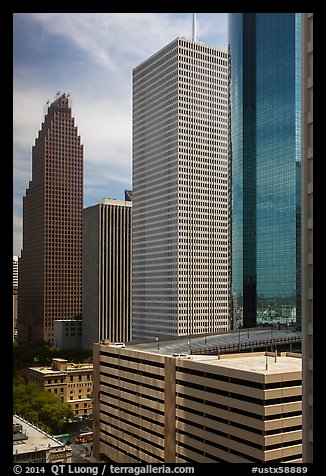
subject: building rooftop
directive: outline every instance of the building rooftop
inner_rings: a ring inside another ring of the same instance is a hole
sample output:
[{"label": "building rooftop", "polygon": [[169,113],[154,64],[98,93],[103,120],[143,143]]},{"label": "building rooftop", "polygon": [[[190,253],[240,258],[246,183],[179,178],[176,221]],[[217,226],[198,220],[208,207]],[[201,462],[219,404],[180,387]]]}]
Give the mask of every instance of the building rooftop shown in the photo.
[{"label": "building rooftop", "polygon": [[13,439],[13,454],[20,454],[38,451],[47,450],[51,448],[58,448],[66,446],[52,437],[48,434],[21,418],[14,414],[13,419],[13,424],[20,425],[22,426],[22,434],[28,437],[23,439]]},{"label": "building rooftop", "polygon": [[[59,375],[63,373],[77,371],[92,371],[93,369],[93,364],[91,363],[80,363],[82,364],[67,363],[67,368],[63,370],[53,368],[53,367],[49,366],[31,367],[28,368],[47,375],[53,374],[54,375]],[[64,363],[64,359],[60,359]]]},{"label": "building rooftop", "polygon": [[301,339],[301,331],[292,332],[290,328],[282,329],[274,329],[269,328],[249,329],[242,329],[240,331],[233,331],[213,334],[190,336],[167,339],[163,339],[156,337],[156,339],[151,341],[133,341],[127,344],[126,348],[139,351],[154,353],[158,355],[171,355],[174,353],[184,353],[188,355],[192,353],[207,351],[211,349],[225,348],[228,346],[238,346],[239,344],[250,351],[250,346],[262,342],[269,346],[272,340],[275,344],[283,341],[293,339]]},{"label": "building rooftop", "polygon": [[128,200],[124,200],[108,198],[103,198],[99,200],[98,199],[97,204],[111,205],[116,206],[123,206],[132,207],[132,201]]},{"label": "building rooftop", "polygon": [[250,354],[232,354],[221,356],[215,356],[195,355],[191,356],[191,359],[199,362],[216,366],[261,374],[269,374],[293,372],[301,372],[302,368],[302,362],[301,355],[299,354],[282,353],[276,357],[271,353],[264,354],[265,352],[257,352]]},{"label": "building rooftop", "polygon": [[[180,337],[172,339],[149,341],[133,341],[126,344],[124,349],[116,348],[116,352],[124,353],[125,350],[148,353],[152,355],[168,356],[216,366],[226,369],[232,369],[251,373],[262,376],[302,371],[302,358],[300,353],[295,353],[282,351],[277,353],[276,358],[274,351],[278,342],[282,343],[296,339],[301,340],[301,333],[297,331],[293,332],[289,329],[280,329],[263,328],[259,329],[245,329],[223,333],[207,335]],[[239,343],[244,346],[238,351]],[[261,351],[253,351],[256,346]],[[204,353],[210,349],[212,353]],[[228,346],[231,346],[228,353]],[[224,351],[219,352],[219,348]]]}]

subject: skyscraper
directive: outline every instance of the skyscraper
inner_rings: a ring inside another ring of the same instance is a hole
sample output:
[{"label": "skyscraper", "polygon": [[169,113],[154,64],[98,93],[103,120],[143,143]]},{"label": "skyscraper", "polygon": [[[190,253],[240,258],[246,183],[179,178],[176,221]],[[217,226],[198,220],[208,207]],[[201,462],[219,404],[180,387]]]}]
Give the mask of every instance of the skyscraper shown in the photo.
[{"label": "skyscraper", "polygon": [[163,336],[178,336],[226,330],[229,326],[229,287],[230,283],[229,220],[228,114],[228,54],[200,42],[178,37],[133,70],[133,293],[132,304],[133,338],[159,338]]},{"label": "skyscraper", "polygon": [[234,325],[247,327],[272,323],[300,324],[301,314],[301,114],[301,31],[300,14],[290,13],[231,13],[229,18],[230,90],[232,173],[232,285]]},{"label": "skyscraper", "polygon": [[99,200],[97,204],[84,209],[83,216],[83,284],[82,300],[83,328],[82,338],[83,348],[92,349],[94,343],[100,342],[104,339],[108,339],[114,342],[125,342],[131,340],[131,266],[132,262],[131,253],[131,212],[132,208],[131,191],[126,192],[127,200],[105,199]]},{"label": "skyscraper", "polygon": [[23,201],[23,246],[20,262],[20,277],[18,331],[18,340],[22,342],[53,341],[53,320],[81,318],[82,238],[83,184],[83,146],[69,106],[69,95],[64,93],[48,106],[48,110],[32,150],[32,178]]}]

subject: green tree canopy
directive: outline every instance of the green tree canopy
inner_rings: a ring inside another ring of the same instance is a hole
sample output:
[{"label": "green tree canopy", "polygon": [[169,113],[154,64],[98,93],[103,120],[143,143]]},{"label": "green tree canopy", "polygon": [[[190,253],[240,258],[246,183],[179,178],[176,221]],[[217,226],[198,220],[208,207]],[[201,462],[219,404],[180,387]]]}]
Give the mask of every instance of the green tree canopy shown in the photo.
[{"label": "green tree canopy", "polygon": [[66,359],[70,362],[80,363],[78,362],[92,361],[93,353],[92,355],[92,350],[86,349],[62,349],[46,343],[30,344],[17,343],[15,342],[13,346],[13,366],[14,374],[20,369],[33,366],[50,366],[51,364],[52,358],[61,358]]},{"label": "green tree canopy", "polygon": [[73,409],[66,403],[61,402],[61,399],[50,392],[41,388],[36,384],[32,382],[26,383],[22,377],[17,376],[14,378],[13,397],[13,411],[25,419],[30,422],[51,434],[57,434],[61,432],[64,424],[68,418],[73,418]]}]

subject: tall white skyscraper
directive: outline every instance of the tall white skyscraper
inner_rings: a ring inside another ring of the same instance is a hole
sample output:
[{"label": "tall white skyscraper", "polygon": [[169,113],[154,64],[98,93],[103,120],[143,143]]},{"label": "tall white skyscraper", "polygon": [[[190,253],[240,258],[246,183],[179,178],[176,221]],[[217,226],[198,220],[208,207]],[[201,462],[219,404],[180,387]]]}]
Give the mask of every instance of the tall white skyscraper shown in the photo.
[{"label": "tall white skyscraper", "polygon": [[230,307],[229,194],[228,137],[228,54],[200,42],[178,37],[133,70],[133,275],[132,318],[134,339],[197,334],[221,331],[229,328]]}]

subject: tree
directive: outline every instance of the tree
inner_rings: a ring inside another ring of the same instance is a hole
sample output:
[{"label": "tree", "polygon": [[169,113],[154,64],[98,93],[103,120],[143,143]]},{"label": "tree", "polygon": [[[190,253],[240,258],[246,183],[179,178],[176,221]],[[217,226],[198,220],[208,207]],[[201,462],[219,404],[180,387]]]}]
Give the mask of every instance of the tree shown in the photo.
[{"label": "tree", "polygon": [[55,402],[44,403],[41,407],[39,413],[39,420],[45,425],[52,430],[52,434],[57,434],[61,433],[64,423],[70,414],[69,418],[73,417],[71,407],[67,404],[61,402],[58,398],[57,400],[59,401]]},{"label": "tree", "polygon": [[68,419],[73,417],[73,410],[67,403],[63,403],[60,398],[41,388],[36,384],[32,382],[26,384],[22,377],[16,376],[14,379],[13,402],[13,408],[14,412],[27,420],[51,434],[56,434],[61,432],[64,424]]},{"label": "tree", "polygon": [[44,343],[34,344],[24,344],[15,342],[13,345],[13,365],[14,375],[20,369],[32,366],[44,366],[51,365],[52,358],[60,357],[66,359],[70,362],[75,362],[92,361],[92,350],[86,349],[63,349],[55,347],[52,345]]}]

